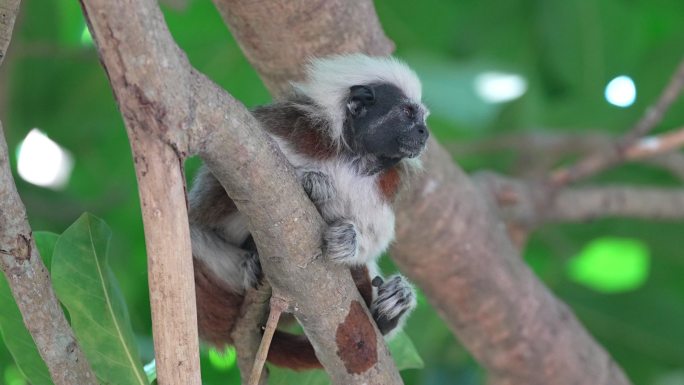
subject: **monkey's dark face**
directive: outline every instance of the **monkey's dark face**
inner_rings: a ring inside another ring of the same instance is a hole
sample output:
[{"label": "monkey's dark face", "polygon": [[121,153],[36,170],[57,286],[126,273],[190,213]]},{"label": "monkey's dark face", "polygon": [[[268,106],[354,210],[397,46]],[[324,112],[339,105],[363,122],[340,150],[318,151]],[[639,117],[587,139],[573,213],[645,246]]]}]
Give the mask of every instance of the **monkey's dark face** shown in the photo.
[{"label": "monkey's dark face", "polygon": [[404,158],[410,158],[418,156],[424,148],[429,135],[425,122],[426,110],[422,104],[415,103],[406,97],[398,87],[388,84],[352,85],[347,105],[347,115],[344,129],[345,139],[353,151],[359,155],[375,155],[383,165],[390,166]]}]

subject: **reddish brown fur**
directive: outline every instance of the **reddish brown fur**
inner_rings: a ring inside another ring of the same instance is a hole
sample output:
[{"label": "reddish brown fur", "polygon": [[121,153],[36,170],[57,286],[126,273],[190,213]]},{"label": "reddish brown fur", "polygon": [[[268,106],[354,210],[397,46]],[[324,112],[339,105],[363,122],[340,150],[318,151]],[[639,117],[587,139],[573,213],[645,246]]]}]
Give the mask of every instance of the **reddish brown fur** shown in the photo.
[{"label": "reddish brown fur", "polygon": [[285,367],[295,370],[304,370],[321,368],[322,366],[315,355],[315,351],[305,335],[296,335],[287,333],[280,331],[276,331],[269,349],[267,360],[271,363],[278,366]]},{"label": "reddish brown fur", "polygon": [[293,146],[295,151],[300,154],[309,156],[309,157],[322,160],[331,158],[337,154],[336,147],[326,133],[326,128],[318,125],[314,122],[299,109],[294,107],[277,109],[273,113],[273,107],[266,106],[258,108],[253,111],[256,117],[261,119],[262,127],[272,134],[277,136],[283,139]]},{"label": "reddish brown fur", "polygon": [[318,131],[307,128],[296,128],[290,133],[288,140],[295,146],[297,152],[308,156],[315,159],[323,160],[332,158],[335,154],[335,149],[331,142]]},{"label": "reddish brown fur", "polygon": [[351,274],[357,288],[365,302],[367,307],[370,307],[372,300],[372,289],[371,278],[367,266],[363,265],[361,266],[351,267]]},{"label": "reddish brown fur", "polygon": [[194,266],[199,335],[204,340],[216,346],[221,346],[232,343],[232,339],[230,334],[239,315],[241,306],[244,298],[223,285],[203,263],[195,258],[193,258]]},{"label": "reddish brown fur", "polygon": [[394,198],[400,186],[401,176],[397,165],[381,173],[377,181],[379,190],[384,198],[388,201],[392,201]]},{"label": "reddish brown fur", "polygon": [[[240,311],[244,298],[223,285],[199,260],[193,259],[194,265],[196,296],[198,316],[198,326],[200,337],[205,341],[216,346],[223,346],[232,343],[231,333]],[[276,331],[270,347],[267,359],[271,364],[296,370],[308,370],[322,367],[316,356],[313,348],[305,335],[295,335],[280,331]],[[351,273],[357,287],[368,307],[372,299],[371,277],[366,266],[351,268]],[[347,330],[343,332],[343,338],[359,337]]]}]

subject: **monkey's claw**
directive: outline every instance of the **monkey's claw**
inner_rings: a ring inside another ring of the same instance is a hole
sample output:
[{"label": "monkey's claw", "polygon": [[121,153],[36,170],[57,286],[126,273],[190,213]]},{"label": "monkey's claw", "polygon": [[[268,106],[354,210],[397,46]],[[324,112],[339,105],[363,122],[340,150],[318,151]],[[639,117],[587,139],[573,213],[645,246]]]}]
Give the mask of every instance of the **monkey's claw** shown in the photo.
[{"label": "monkey's claw", "polygon": [[358,243],[356,226],[351,222],[344,220],[338,220],[329,226],[324,235],[324,239],[325,253],[328,259],[340,263],[350,264],[355,262],[358,255]]},{"label": "monkey's claw", "polygon": [[371,305],[370,310],[377,325],[384,336],[397,327],[400,323],[416,305],[415,295],[413,289],[406,279],[400,275],[395,275],[385,281],[380,277],[375,277],[372,282],[373,286],[377,286],[377,296],[373,301]]}]

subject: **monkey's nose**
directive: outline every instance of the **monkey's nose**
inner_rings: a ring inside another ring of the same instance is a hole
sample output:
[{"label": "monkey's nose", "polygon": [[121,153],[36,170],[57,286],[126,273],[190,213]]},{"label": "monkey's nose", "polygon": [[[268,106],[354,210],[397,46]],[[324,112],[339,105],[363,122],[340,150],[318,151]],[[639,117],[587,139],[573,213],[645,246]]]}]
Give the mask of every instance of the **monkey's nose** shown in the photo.
[{"label": "monkey's nose", "polygon": [[418,124],[420,125],[416,125],[413,131],[413,137],[423,143],[426,141],[429,136],[429,134],[428,130],[426,126],[422,124]]}]

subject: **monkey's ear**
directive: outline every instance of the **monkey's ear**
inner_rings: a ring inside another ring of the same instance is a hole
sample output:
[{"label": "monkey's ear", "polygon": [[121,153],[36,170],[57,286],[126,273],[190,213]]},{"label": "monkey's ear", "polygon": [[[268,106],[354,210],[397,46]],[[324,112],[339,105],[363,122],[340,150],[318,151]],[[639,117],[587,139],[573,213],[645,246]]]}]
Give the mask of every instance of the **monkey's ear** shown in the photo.
[{"label": "monkey's ear", "polygon": [[370,87],[362,85],[356,85],[351,87],[350,88],[350,95],[349,100],[347,104],[347,108],[352,115],[356,117],[364,115],[367,107],[375,103],[375,97],[374,90]]}]

